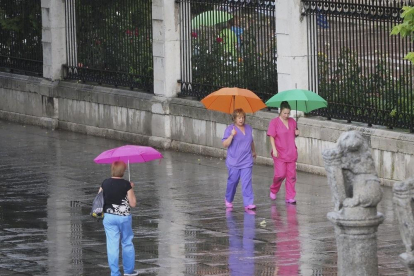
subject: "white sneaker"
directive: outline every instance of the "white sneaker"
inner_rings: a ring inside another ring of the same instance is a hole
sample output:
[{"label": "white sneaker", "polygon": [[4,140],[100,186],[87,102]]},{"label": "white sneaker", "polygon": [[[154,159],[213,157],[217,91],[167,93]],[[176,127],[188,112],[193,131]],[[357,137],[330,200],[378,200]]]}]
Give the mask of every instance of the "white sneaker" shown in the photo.
[{"label": "white sneaker", "polygon": [[138,271],[136,270],[132,271],[134,272],[128,273],[124,273],[124,276],[134,276],[138,275]]}]

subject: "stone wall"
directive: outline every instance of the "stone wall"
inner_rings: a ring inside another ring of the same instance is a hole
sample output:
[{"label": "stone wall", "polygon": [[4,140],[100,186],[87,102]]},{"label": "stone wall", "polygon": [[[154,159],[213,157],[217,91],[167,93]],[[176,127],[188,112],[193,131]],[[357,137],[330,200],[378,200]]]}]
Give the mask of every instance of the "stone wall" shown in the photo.
[{"label": "stone wall", "polygon": [[[177,98],[167,98],[139,92],[63,81],[54,82],[39,78],[4,73],[0,73],[0,119],[26,124],[32,124],[50,128],[56,128],[116,139],[123,140],[127,142],[164,148],[168,148],[224,158],[225,152],[221,144],[221,139],[226,125],[230,123],[230,115],[206,110],[200,102]],[[342,132],[350,130],[359,130],[368,138],[381,182],[386,185],[408,178],[414,174],[414,135],[385,129],[372,128],[315,118],[299,118],[299,128],[302,134],[297,139],[297,146],[299,151],[298,170],[319,174],[325,174],[321,151],[334,145]],[[270,145],[266,135],[266,130],[270,120],[278,114],[271,112],[259,112],[247,118],[247,123],[253,126],[256,147],[258,155],[257,163],[272,165],[272,161],[269,157]]]}]

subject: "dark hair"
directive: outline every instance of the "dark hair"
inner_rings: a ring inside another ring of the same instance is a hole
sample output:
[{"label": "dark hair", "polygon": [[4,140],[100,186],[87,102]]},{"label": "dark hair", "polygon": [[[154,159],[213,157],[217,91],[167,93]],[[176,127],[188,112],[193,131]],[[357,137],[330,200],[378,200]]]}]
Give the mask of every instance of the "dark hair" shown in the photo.
[{"label": "dark hair", "polygon": [[280,106],[281,112],[283,109],[287,109],[291,110],[291,108],[288,102],[287,101],[282,101],[284,102],[281,102]]}]

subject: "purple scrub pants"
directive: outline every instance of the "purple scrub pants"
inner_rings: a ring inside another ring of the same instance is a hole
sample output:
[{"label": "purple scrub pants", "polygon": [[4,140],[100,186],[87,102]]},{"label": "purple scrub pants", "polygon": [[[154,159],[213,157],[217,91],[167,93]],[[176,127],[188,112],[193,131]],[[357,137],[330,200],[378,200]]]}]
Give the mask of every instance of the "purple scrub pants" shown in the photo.
[{"label": "purple scrub pants", "polygon": [[242,186],[242,193],[244,206],[252,205],[254,202],[254,195],[252,185],[252,167],[244,168],[240,169],[231,167],[228,167],[228,176],[226,194],[226,200],[229,202],[233,202],[237,187],[240,179]]}]

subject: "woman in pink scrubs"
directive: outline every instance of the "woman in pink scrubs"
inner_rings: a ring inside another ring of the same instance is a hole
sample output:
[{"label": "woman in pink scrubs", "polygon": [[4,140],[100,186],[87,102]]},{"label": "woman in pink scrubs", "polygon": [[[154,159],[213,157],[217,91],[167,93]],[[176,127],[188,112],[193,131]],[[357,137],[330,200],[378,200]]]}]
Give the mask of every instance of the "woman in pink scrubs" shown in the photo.
[{"label": "woman in pink scrubs", "polygon": [[254,200],[254,195],[252,185],[252,174],[253,160],[256,156],[252,133],[252,126],[245,124],[245,112],[241,109],[236,109],[233,113],[233,123],[226,128],[222,141],[225,148],[228,148],[227,153],[226,163],[229,175],[228,176],[226,193],[225,198],[225,204],[227,208],[232,208],[234,204],[232,204],[239,181],[241,180],[243,200],[245,209],[248,212],[255,209]]},{"label": "woman in pink scrubs", "polygon": [[299,135],[296,122],[293,118],[289,118],[291,109],[288,103],[285,101],[281,103],[279,116],[271,120],[268,128],[267,135],[269,136],[272,149],[271,154],[274,161],[274,174],[273,183],[270,187],[270,197],[272,200],[276,200],[276,195],[279,191],[283,180],[286,179],[285,185],[286,187],[286,195],[285,200],[287,203],[296,204],[295,196],[296,194],[295,188],[296,178],[296,163],[298,155],[297,148],[295,142],[295,137]]}]

